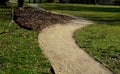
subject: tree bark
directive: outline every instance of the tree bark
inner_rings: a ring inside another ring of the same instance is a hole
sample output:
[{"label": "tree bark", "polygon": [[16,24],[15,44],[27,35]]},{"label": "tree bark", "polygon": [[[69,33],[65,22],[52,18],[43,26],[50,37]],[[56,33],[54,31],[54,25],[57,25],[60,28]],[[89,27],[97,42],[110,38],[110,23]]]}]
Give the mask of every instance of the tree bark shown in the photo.
[{"label": "tree bark", "polygon": [[29,0],[29,4],[30,2],[30,0]]},{"label": "tree bark", "polygon": [[36,0],[34,0],[33,3],[36,3]]},{"label": "tree bark", "polygon": [[42,3],[42,0],[39,0],[39,3]]},{"label": "tree bark", "polygon": [[23,7],[24,3],[24,0],[18,0],[18,7]]}]

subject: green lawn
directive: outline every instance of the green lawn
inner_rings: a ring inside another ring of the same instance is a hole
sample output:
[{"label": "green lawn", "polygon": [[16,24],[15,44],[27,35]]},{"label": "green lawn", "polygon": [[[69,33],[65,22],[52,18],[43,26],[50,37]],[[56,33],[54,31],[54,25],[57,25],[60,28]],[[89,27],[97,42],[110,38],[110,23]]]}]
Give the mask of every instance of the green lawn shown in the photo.
[{"label": "green lawn", "polygon": [[68,14],[80,17],[84,17],[82,18],[87,19],[94,21],[95,23],[95,24],[88,26],[84,28],[80,29],[76,31],[74,37],[79,46],[89,53],[92,56],[97,60],[103,64],[107,67],[115,74],[120,74],[120,7],[118,6],[114,6],[96,5],[91,5],[73,4],[40,4],[40,6],[51,11],[55,11],[61,13]]},{"label": "green lawn", "polygon": [[[38,37],[38,33],[35,31],[31,30],[27,30],[19,27],[16,23],[12,23],[8,29],[8,24],[10,23],[11,19],[10,14],[9,16],[11,8],[2,8],[4,7],[0,8],[0,74],[50,74],[50,70],[51,66],[48,59],[43,55],[41,49],[39,47],[37,39]],[[7,12],[2,12],[5,11]]]}]

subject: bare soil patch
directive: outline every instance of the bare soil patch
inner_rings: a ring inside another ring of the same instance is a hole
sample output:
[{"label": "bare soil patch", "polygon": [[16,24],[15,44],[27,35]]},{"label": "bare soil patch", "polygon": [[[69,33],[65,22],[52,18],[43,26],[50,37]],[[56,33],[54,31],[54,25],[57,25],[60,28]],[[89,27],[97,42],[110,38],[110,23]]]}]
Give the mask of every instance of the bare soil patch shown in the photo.
[{"label": "bare soil patch", "polygon": [[52,13],[47,11],[37,10],[34,9],[29,7],[25,7],[25,8],[21,10],[17,9],[15,11],[15,15],[14,19],[18,25],[22,27],[27,29],[31,29],[39,31],[44,28],[51,25],[59,23],[61,23],[61,24],[69,22],[71,20],[73,20],[73,18],[71,17],[59,14]]}]

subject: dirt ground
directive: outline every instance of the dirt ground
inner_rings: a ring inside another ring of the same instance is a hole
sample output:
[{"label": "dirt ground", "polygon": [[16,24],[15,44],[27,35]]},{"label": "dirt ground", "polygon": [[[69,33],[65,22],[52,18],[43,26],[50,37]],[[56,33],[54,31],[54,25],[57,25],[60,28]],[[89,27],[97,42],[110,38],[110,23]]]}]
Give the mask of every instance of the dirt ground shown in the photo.
[{"label": "dirt ground", "polygon": [[59,24],[53,25],[44,29],[40,32],[39,37],[38,35],[39,44],[43,52],[49,59],[55,71],[55,74],[113,74],[110,71],[98,62],[96,61],[87,54],[83,49],[79,48],[77,44],[76,44],[74,39],[73,38],[74,31],[78,29],[86,26],[92,23],[92,22],[81,19],[76,19],[78,20],[71,21],[70,23],[64,24]]},{"label": "dirt ground", "polygon": [[34,7],[34,5],[31,7],[24,7],[22,10],[18,9],[15,10],[14,21],[21,27],[26,28],[24,29],[34,30],[38,31],[38,32],[44,28],[51,25],[55,24],[60,23],[60,24],[69,22],[71,20],[75,18],[72,18],[72,17],[60,14],[57,14],[46,11],[43,10],[45,9],[40,8],[35,5]]}]

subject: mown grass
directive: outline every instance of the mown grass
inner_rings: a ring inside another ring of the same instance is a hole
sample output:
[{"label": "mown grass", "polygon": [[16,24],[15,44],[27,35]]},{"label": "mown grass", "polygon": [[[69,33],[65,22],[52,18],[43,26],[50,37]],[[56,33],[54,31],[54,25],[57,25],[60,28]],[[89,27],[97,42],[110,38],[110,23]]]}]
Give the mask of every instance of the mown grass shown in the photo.
[{"label": "mown grass", "polygon": [[91,20],[95,22],[95,24],[88,26],[84,28],[80,29],[76,31],[74,37],[76,41],[80,47],[85,49],[85,51],[86,51],[97,60],[104,64],[107,67],[115,74],[120,74],[120,15],[120,7],[118,6],[112,6],[94,5],[90,5],[72,4],[40,4],[40,6],[51,11],[55,11],[61,13],[73,15],[80,17],[84,17],[82,18]]},{"label": "mown grass", "polygon": [[[8,27],[8,25],[11,21],[11,17],[9,16],[7,16],[11,13],[7,10],[12,10],[9,8],[0,8],[0,74],[50,74],[50,68],[51,66],[48,59],[43,55],[41,49],[39,47],[37,39],[38,34],[37,32],[32,30],[28,30],[21,28],[14,22]],[[7,12],[2,12],[2,10],[5,11]]]},{"label": "mown grass", "polygon": [[[99,22],[99,21],[103,23],[104,22],[115,22],[119,21],[120,15],[119,17],[120,7],[118,6],[110,6],[96,5],[90,5],[76,4],[42,4],[38,5],[48,10],[53,11],[60,12],[61,13],[68,14],[76,16],[81,17],[92,20]],[[104,16],[101,16],[102,15]]]},{"label": "mown grass", "polygon": [[98,12],[96,11],[101,12],[119,12],[120,10],[119,11],[119,6],[110,6],[96,5],[92,5],[78,4],[59,4],[55,3],[57,4],[53,3],[54,4],[48,3],[41,3],[43,4],[38,4],[42,7],[43,7],[48,10],[56,10],[69,11],[93,11]]}]

